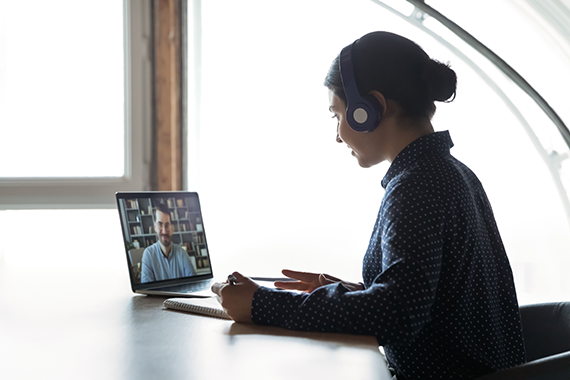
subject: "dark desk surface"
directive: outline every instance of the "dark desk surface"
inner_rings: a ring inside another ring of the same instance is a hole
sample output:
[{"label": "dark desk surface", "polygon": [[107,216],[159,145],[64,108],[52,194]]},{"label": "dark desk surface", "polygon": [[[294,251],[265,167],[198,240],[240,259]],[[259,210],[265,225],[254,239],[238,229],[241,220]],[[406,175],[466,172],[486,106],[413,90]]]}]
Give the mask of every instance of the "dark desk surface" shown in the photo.
[{"label": "dark desk surface", "polygon": [[229,321],[162,309],[163,298],[135,295],[130,292],[126,270],[110,269],[28,268],[5,263],[0,256],[0,377],[4,379],[222,379],[375,379],[389,379],[385,364],[373,337],[338,334],[303,333],[254,325],[238,324]]}]

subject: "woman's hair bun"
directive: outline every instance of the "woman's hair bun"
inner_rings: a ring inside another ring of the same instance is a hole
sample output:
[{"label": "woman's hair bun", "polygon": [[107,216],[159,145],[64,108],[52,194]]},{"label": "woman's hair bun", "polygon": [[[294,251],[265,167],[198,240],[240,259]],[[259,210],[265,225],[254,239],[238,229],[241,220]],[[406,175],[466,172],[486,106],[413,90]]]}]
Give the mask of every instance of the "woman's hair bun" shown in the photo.
[{"label": "woman's hair bun", "polygon": [[424,67],[423,74],[423,78],[428,90],[428,96],[430,96],[433,101],[451,101],[455,96],[456,91],[457,79],[455,72],[447,64],[430,59]]},{"label": "woman's hair bun", "polygon": [[[372,91],[378,91],[387,99],[395,101],[402,109],[405,116],[412,118],[431,118],[435,111],[434,101],[451,101],[455,95],[457,78],[454,71],[447,65],[431,59],[421,47],[414,42],[404,37],[386,31],[377,31],[365,35],[353,43],[351,52],[354,76],[354,80],[360,94],[368,94]],[[325,80],[325,85],[341,99],[346,101],[340,70],[339,55],[333,62]]]}]

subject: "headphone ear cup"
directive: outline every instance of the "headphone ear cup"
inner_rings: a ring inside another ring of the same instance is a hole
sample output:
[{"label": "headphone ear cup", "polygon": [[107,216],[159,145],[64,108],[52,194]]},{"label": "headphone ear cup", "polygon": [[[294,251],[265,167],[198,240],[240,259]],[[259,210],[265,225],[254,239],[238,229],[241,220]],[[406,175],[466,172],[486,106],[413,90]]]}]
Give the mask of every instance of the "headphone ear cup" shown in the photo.
[{"label": "headphone ear cup", "polygon": [[352,129],[358,132],[372,132],[377,127],[381,120],[383,113],[383,108],[381,104],[374,96],[368,95],[362,97],[359,95],[358,101],[351,100],[347,100],[348,105],[346,111],[347,122]]},{"label": "headphone ear cup", "polygon": [[371,132],[379,125],[383,112],[383,108],[378,100],[374,97],[370,95],[366,95],[362,96],[357,88],[353,66],[352,57],[352,44],[342,50],[339,63],[340,67],[341,80],[346,97],[346,115],[349,126],[354,130],[358,132]]}]

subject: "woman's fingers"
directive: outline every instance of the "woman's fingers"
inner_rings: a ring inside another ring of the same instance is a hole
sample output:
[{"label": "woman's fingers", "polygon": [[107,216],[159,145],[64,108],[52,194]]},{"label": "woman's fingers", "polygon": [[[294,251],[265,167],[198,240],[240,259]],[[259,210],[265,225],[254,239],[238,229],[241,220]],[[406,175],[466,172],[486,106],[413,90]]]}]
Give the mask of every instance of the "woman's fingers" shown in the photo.
[{"label": "woman's fingers", "polygon": [[217,282],[211,285],[211,291],[217,295],[219,297],[221,297],[221,290],[228,284],[226,283]]},{"label": "woman's fingers", "polygon": [[339,282],[341,281],[331,276],[329,276],[325,274],[320,274],[318,278],[319,282],[320,285],[322,286],[337,282]]},{"label": "woman's fingers", "polygon": [[303,272],[284,269],[283,271],[282,269],[282,274],[290,278],[292,278],[301,281],[307,282],[311,282],[317,280],[320,274],[317,273]]},{"label": "woman's fingers", "polygon": [[309,291],[310,287],[310,283],[303,282],[299,281],[276,281],[275,283],[274,281],[274,286],[281,289],[292,290]]},{"label": "woman's fingers", "polygon": [[258,287],[258,285],[248,277],[244,276],[238,272],[233,272],[232,274],[235,278],[236,282],[230,285],[227,281],[222,283],[223,282],[214,283],[211,289],[216,295],[218,301],[230,316],[233,319],[237,322],[244,322],[251,323],[251,311],[253,296]]}]

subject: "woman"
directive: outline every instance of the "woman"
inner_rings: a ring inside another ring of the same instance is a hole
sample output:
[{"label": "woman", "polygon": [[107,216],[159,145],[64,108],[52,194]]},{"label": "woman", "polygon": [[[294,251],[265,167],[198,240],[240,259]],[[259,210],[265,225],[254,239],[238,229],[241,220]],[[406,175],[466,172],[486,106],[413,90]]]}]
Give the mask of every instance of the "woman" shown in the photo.
[{"label": "woman", "polygon": [[291,329],[375,335],[398,379],[471,379],[498,370],[521,364],[525,361],[521,324],[511,270],[488,199],[477,177],[464,165],[449,154],[453,144],[448,132],[435,132],[430,122],[435,110],[434,101],[446,101],[455,96],[456,75],[448,66],[430,59],[422,49],[410,40],[388,32],[374,32],[364,36],[343,50],[333,63],[324,83],[329,89],[330,109],[337,121],[337,142],[348,144],[361,167],[370,167],[388,159],[391,165],[382,182],[385,193],[363,263],[363,283],[346,282],[328,275],[284,270],[283,274],[297,280],[293,282],[276,282],[278,288],[302,290],[298,292],[261,287],[236,271],[235,282],[214,284],[213,290],[219,295],[222,305],[236,321],[273,325]]}]

